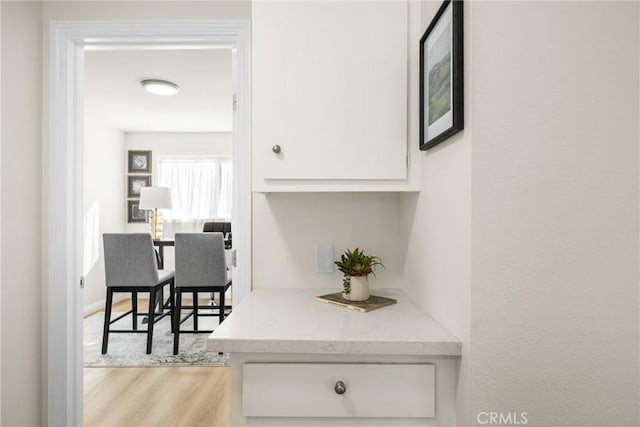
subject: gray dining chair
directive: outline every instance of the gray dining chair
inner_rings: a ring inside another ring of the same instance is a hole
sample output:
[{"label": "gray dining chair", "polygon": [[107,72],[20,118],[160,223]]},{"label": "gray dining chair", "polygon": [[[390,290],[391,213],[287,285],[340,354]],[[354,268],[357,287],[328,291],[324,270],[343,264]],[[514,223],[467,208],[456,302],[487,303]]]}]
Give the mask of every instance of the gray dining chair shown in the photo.
[{"label": "gray dining chair", "polygon": [[[179,344],[179,337],[181,333],[209,333],[213,330],[199,330],[198,325],[198,316],[217,316],[220,324],[225,320],[226,310],[232,308],[225,305],[225,293],[233,283],[227,273],[223,233],[175,233],[175,296],[173,320],[174,343],[173,354],[178,354]],[[198,292],[211,292],[219,294],[219,304],[216,311],[209,306],[198,307]],[[192,306],[182,306],[182,293],[191,293],[193,300]],[[193,315],[193,330],[180,330],[180,325]],[[191,309],[185,317],[181,317],[181,309]],[[199,308],[207,308],[206,312],[199,312]]]},{"label": "gray dining chair", "polygon": [[219,222],[214,221],[210,222],[205,222],[203,226],[203,232],[219,232],[223,233],[223,237],[226,237],[227,234],[231,232],[231,222]]},{"label": "gray dining chair", "polygon": [[[106,233],[103,235],[106,285],[107,290],[102,347],[102,354],[106,354],[108,345],[109,333],[147,333],[146,353],[150,354],[152,350],[154,324],[169,314],[173,317],[174,272],[170,270],[158,270],[154,249],[150,233]],[[131,293],[132,303],[132,309],[112,320],[111,313],[114,293]],[[132,315],[132,330],[111,330],[110,325],[130,314]],[[149,292],[149,307],[147,313],[138,314],[137,303],[137,294]],[[161,291],[166,285],[170,285],[170,295],[167,302],[159,301],[160,312],[156,314],[157,297],[161,298]],[[147,331],[139,331],[137,327],[137,316],[148,316]],[[169,307],[169,311],[163,310]]]}]

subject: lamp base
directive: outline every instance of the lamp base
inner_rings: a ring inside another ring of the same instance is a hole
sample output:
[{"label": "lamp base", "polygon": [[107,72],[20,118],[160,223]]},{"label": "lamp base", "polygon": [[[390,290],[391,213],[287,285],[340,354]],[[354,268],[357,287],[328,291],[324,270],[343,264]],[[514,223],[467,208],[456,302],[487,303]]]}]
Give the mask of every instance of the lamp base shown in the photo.
[{"label": "lamp base", "polygon": [[163,230],[163,224],[161,212],[156,209],[150,212],[150,232],[153,240],[162,240]]}]

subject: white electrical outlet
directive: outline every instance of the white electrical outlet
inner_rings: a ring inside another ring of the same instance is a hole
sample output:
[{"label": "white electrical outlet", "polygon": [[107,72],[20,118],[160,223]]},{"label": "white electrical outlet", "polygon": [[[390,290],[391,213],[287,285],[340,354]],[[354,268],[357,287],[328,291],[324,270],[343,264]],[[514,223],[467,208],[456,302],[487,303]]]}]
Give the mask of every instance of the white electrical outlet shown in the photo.
[{"label": "white electrical outlet", "polygon": [[334,244],[329,242],[325,242],[323,243],[318,243],[315,245],[316,259],[316,273],[334,273]]}]

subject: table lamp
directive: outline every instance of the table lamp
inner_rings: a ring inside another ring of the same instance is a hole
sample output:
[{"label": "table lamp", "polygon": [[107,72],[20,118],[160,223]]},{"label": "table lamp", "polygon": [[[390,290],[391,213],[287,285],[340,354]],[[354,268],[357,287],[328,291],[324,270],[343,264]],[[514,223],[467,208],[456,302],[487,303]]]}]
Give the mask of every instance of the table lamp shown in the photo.
[{"label": "table lamp", "polygon": [[169,187],[142,187],[140,194],[140,198],[139,209],[144,210],[151,210],[150,217],[150,226],[152,238],[154,240],[161,240],[163,230],[161,212],[157,209],[171,209],[172,205],[171,192]]}]

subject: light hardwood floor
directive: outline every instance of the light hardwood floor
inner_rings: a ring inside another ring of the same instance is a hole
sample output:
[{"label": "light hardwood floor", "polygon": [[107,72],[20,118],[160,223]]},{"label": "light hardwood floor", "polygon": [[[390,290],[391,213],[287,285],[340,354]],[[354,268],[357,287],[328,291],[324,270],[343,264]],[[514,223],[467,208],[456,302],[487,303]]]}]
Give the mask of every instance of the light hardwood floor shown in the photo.
[{"label": "light hardwood floor", "polygon": [[191,427],[204,426],[224,427],[229,426],[228,367],[155,367],[151,368],[84,368],[84,426],[187,426]]},{"label": "light hardwood floor", "polygon": [[[175,426],[194,427],[201,426],[224,427],[229,426],[228,367],[197,367],[188,367],[108,368],[84,368],[84,426],[111,426],[115,427],[142,426]],[[124,311],[130,309],[130,299],[114,305],[114,311]],[[138,308],[143,310],[147,302],[140,299]],[[201,304],[205,305],[209,299],[202,299]]]}]

